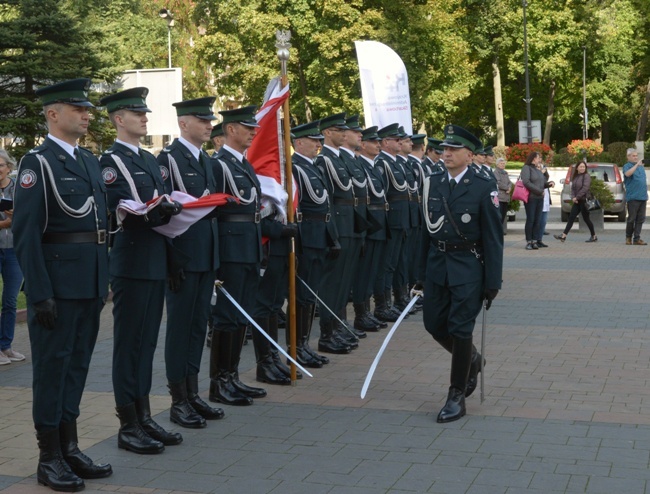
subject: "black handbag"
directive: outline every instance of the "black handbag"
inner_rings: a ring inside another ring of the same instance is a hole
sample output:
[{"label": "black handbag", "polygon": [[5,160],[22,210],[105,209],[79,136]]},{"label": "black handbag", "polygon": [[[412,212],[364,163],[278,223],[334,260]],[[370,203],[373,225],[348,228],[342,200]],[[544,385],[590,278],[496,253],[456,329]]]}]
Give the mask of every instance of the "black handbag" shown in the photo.
[{"label": "black handbag", "polygon": [[585,204],[588,211],[591,211],[601,209],[601,205],[598,199],[596,198],[592,195],[590,195],[586,200]]}]

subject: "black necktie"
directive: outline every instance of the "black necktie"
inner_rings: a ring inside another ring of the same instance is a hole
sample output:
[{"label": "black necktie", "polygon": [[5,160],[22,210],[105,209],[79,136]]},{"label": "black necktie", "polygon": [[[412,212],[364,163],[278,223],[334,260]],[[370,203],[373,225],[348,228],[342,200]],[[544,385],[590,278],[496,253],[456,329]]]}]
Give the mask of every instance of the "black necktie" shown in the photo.
[{"label": "black necktie", "polygon": [[76,147],[75,146],[74,151],[75,158],[77,162],[85,172],[87,172],[86,167],[81,154],[78,148]]},{"label": "black necktie", "polygon": [[449,183],[450,189],[450,191],[453,191],[457,184],[456,180],[452,178]]}]

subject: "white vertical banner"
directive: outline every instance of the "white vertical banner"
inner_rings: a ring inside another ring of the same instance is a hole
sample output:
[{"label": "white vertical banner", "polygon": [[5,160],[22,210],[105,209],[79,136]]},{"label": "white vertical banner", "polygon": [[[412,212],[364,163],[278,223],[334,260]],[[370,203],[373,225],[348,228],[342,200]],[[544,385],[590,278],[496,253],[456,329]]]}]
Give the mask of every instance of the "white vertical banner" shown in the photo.
[{"label": "white vertical banner", "polygon": [[396,122],[400,124],[408,134],[412,134],[412,121],[408,79],[408,75],[403,62],[397,53],[387,46],[379,42],[373,41],[355,41],[360,77],[366,127],[375,126],[381,128]]}]

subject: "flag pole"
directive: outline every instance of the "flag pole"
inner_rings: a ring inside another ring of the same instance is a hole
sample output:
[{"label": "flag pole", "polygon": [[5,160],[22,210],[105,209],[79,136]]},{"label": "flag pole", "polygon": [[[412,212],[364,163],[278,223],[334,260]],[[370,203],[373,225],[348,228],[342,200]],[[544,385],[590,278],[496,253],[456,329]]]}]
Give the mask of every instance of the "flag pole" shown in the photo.
[{"label": "flag pole", "polygon": [[[295,361],[297,344],[296,339],[296,304],[295,295],[296,275],[295,252],[295,239],[291,237],[291,247],[288,259],[288,294],[287,329],[289,332],[290,340],[290,355]],[[287,208],[287,221],[290,223],[294,222],[292,162],[291,157],[290,124],[290,115],[289,96],[283,102],[283,130],[285,161],[285,174],[286,190],[288,195]],[[287,66],[289,54],[291,31],[277,30],[276,35],[276,44],[277,54],[281,67],[281,89],[288,85]],[[297,370],[295,364],[291,363],[291,381],[294,387],[297,383]]]}]

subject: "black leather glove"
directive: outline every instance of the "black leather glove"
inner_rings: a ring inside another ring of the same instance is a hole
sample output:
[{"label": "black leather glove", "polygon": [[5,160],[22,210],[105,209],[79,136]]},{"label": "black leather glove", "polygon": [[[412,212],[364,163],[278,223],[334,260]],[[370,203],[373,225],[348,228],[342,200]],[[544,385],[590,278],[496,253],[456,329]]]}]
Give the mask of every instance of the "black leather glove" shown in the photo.
[{"label": "black leather glove", "polygon": [[281,233],[281,237],[285,238],[290,237],[296,237],[298,233],[298,225],[295,223],[289,223],[285,225],[284,224]]},{"label": "black leather glove", "polygon": [[180,291],[182,283],[185,279],[185,275],[183,269],[178,269],[174,274],[170,274],[167,278],[168,282],[168,287],[171,292],[176,293]]},{"label": "black leather glove", "polygon": [[55,329],[55,323],[57,316],[57,310],[54,298],[50,298],[34,304],[33,305],[36,314],[35,315],[37,322],[46,329],[51,330]]},{"label": "black leather glove", "polygon": [[485,289],[484,292],[484,299],[487,301],[485,305],[485,310],[489,310],[491,306],[493,300],[498,294],[499,290],[497,289]]},{"label": "black leather glove", "polygon": [[340,255],[341,251],[341,247],[337,240],[335,245],[330,247],[326,256],[327,259],[332,260],[337,260]]},{"label": "black leather glove", "polygon": [[162,201],[160,204],[160,211],[162,215],[169,216],[173,216],[179,214],[183,208],[182,204],[176,201],[169,202],[167,201]]}]

